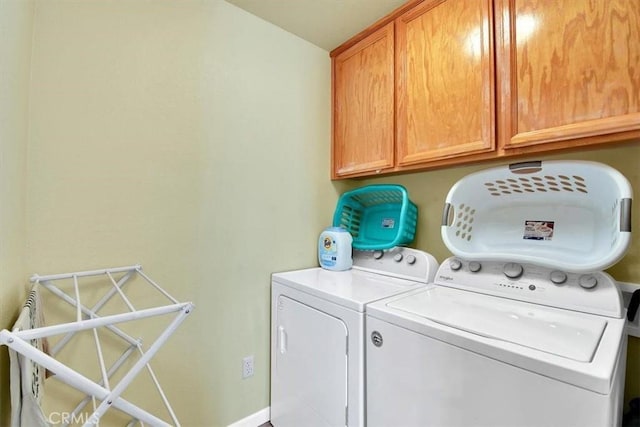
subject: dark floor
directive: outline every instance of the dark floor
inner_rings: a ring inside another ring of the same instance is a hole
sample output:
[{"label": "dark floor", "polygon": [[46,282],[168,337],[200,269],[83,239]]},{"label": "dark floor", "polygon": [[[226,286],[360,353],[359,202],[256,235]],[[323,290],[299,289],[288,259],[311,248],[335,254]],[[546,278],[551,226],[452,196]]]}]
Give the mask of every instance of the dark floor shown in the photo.
[{"label": "dark floor", "polygon": [[257,427],[272,427],[271,423],[269,422],[267,422],[263,424]]}]

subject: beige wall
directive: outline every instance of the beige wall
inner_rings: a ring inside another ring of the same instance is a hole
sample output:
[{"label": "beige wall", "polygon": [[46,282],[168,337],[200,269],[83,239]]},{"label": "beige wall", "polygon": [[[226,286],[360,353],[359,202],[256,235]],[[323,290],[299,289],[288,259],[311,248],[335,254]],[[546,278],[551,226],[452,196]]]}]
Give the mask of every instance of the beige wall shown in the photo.
[{"label": "beige wall", "polygon": [[[180,300],[193,300],[198,306],[153,363],[184,426],[222,426],[269,406],[269,324],[270,272],[315,265],[317,235],[330,219],[339,192],[329,180],[330,100],[330,62],[328,53],[221,0],[122,0],[45,0],[36,2],[33,60],[31,134],[29,149],[28,238],[28,271],[42,274],[141,263],[146,272]],[[246,355],[255,355],[255,376],[241,380],[241,360]]]},{"label": "beige wall", "polygon": [[[367,180],[357,183],[360,185],[378,183],[395,183],[405,185],[411,198],[419,207],[419,224],[414,244],[417,248],[430,252],[441,262],[451,255],[441,239],[440,225],[444,200],[451,186],[468,174],[489,167],[504,164],[509,162],[494,162],[470,166],[456,167],[441,170]],[[588,160],[602,162],[619,170],[631,183],[636,199],[640,188],[640,142],[631,142],[610,148],[586,150],[558,155],[532,157],[531,159],[543,159]],[[634,207],[636,211],[632,216],[632,229],[636,235],[625,257],[608,271],[613,277],[620,281],[640,283],[640,240],[636,237],[640,228],[640,217],[637,202]],[[626,382],[626,400],[640,395],[640,339],[630,336]]]},{"label": "beige wall", "polygon": [[[25,191],[26,175],[25,162],[28,132],[28,99],[33,13],[33,2],[24,0],[0,0],[0,329],[11,327],[25,295]],[[8,358],[6,348],[2,345],[0,352],[0,425],[7,425],[9,418]]]}]

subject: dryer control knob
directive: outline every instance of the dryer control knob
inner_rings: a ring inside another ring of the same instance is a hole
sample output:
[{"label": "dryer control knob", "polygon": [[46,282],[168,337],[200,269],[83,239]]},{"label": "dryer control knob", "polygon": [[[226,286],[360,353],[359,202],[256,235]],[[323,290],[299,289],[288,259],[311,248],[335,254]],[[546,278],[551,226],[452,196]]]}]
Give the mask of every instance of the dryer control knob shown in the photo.
[{"label": "dryer control knob", "polygon": [[383,338],[379,331],[373,331],[371,334],[371,340],[375,347],[381,347],[383,344]]},{"label": "dryer control knob", "polygon": [[598,282],[595,276],[591,275],[581,275],[578,282],[581,287],[587,289],[591,289],[595,287],[598,283]]},{"label": "dryer control knob", "polygon": [[374,250],[373,257],[376,259],[381,259],[383,256],[383,251],[379,250],[375,251]]},{"label": "dryer control knob", "polygon": [[452,271],[457,271],[461,269],[462,267],[462,263],[459,259],[455,258],[454,258],[449,261],[449,267],[450,267]]},{"label": "dryer control knob", "polygon": [[470,271],[474,273],[476,273],[480,271],[482,266],[481,267],[481,263],[476,261],[471,261],[468,266]]},{"label": "dryer control knob", "polygon": [[523,268],[520,264],[514,263],[508,263],[504,265],[503,271],[506,277],[510,278],[511,279],[516,279],[523,275]]},{"label": "dryer control knob", "polygon": [[406,260],[409,265],[411,265],[415,264],[416,260],[416,257],[413,255],[407,255]]},{"label": "dryer control knob", "polygon": [[400,253],[396,253],[398,254],[394,255],[394,259],[397,263],[398,262],[402,261],[403,257],[404,256]]},{"label": "dryer control knob", "polygon": [[567,275],[564,271],[555,270],[550,273],[550,278],[551,282],[557,285],[561,285],[567,281]]}]

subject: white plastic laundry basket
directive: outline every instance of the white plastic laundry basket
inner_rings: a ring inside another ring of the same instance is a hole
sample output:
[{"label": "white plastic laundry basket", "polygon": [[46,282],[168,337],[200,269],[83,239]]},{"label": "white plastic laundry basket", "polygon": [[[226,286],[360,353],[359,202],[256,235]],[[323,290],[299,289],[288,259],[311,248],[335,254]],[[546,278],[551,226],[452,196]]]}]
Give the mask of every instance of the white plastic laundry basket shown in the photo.
[{"label": "white plastic laundry basket", "polygon": [[586,272],[602,270],[614,264],[624,256],[630,242],[632,190],[628,180],[616,170],[604,164],[582,161],[538,161],[519,163],[478,172],[467,176],[456,183],[449,191],[444,208],[441,232],[444,243],[455,256],[476,260],[507,260],[516,262],[533,263],[570,272]]}]

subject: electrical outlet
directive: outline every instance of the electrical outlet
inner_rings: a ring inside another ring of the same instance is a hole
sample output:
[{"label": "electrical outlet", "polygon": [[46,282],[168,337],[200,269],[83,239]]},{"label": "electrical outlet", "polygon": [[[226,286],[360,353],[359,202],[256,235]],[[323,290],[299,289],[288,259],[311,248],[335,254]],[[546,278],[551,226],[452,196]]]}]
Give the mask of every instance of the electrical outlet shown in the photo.
[{"label": "electrical outlet", "polygon": [[242,379],[250,377],[254,375],[254,356],[252,355],[243,358],[242,369]]}]

